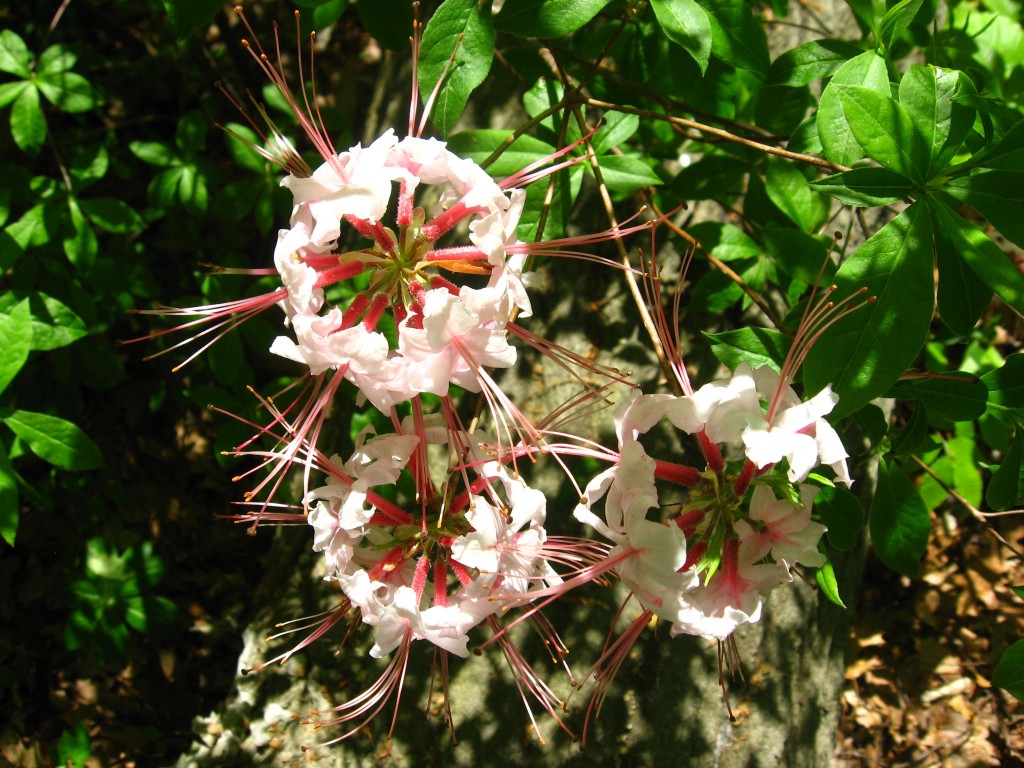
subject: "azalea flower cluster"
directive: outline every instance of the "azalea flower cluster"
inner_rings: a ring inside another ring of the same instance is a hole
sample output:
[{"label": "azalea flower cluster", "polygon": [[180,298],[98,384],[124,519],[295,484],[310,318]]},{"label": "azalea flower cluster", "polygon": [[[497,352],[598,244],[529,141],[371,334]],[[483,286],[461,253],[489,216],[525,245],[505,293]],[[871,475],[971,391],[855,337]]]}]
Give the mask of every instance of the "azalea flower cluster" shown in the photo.
[{"label": "azalea flower cluster", "polygon": [[[358,731],[401,692],[411,646],[419,640],[433,646],[446,693],[449,655],[466,658],[478,627],[477,650],[497,643],[513,671],[528,712],[533,701],[558,720],[565,703],[519,652],[508,630],[528,618],[556,659],[567,649],[541,611],[550,602],[586,585],[620,583],[642,613],[596,662],[595,710],[632,642],[654,617],[669,622],[672,635],[692,634],[723,642],[742,624],[759,620],[765,596],[800,567],[814,569],[826,563],[819,547],[825,527],[813,517],[817,486],[806,482],[813,469],[828,465],[837,483],[851,484],[843,444],[825,418],[838,400],[828,387],[805,403],[789,384],[826,311],[815,310],[798,334],[782,372],[740,365],[731,377],[693,389],[658,302],[651,306],[681,394],[643,394],[625,375],[538,337],[516,322],[532,314],[527,266],[533,256],[567,256],[608,264],[584,248],[655,228],[657,221],[549,242],[523,242],[518,233],[526,196],[523,187],[585,158],[571,152],[590,135],[500,182],[438,140],[421,138],[413,107],[406,139],[389,130],[367,145],[336,152],[315,109],[293,97],[280,67],[259,50],[256,59],[294,111],[323,160],[314,171],[275,127],[258,150],[282,168],[294,201],[288,225],[278,233],[272,266],[249,273],[279,276],[280,287],[254,299],[163,313],[200,316],[180,327],[203,325],[204,348],[257,312],[280,306],[285,328],[270,350],[301,365],[298,394],[280,408],[275,397],[261,400],[270,419],[238,453],[258,457],[263,476],[247,494],[242,522],[309,525],[313,549],[323,554],[326,579],[342,593],[338,607],[313,620],[311,633],[277,660],[283,661],[340,623],[371,633],[370,657],[392,659],[376,684],[314,721],[345,726],[335,742]],[[529,419],[490,374],[517,362],[517,348],[510,339],[608,384],[581,383],[580,393],[546,423]],[[574,509],[549,509],[549,501],[520,475],[518,463],[582,456],[609,464],[583,488],[566,472],[580,500]],[[551,427],[577,406],[592,405],[614,384],[626,384],[631,394],[613,415],[617,449]],[[322,448],[321,439],[329,413],[352,414],[352,402],[365,399],[382,414],[391,431],[364,430],[346,459]],[[653,435],[673,431],[691,440],[704,461],[700,468],[667,459]],[[291,467],[303,472],[301,505],[274,501]],[[452,387],[483,397],[470,428],[465,425]],[[549,535],[549,515],[582,523],[576,536]],[[277,441],[269,451],[252,447],[257,439]],[[341,385],[347,381],[358,391],[353,399]],[[478,425],[490,416],[490,436]]]},{"label": "azalea flower cluster", "polygon": [[[507,343],[505,327],[515,306],[526,317],[531,309],[523,283],[524,252],[515,236],[525,193],[517,188],[507,193],[476,164],[453,155],[440,141],[410,137],[400,140],[391,129],[364,149],[361,145],[329,157],[309,176],[288,175],[281,183],[293,192],[294,206],[289,229],[280,232],[274,260],[287,295],[281,302],[295,337],[280,336],[270,351],[307,365],[313,376],[336,369],[383,412],[419,393],[446,395],[452,383],[470,391],[480,391],[480,369],[509,367],[516,361],[516,350]],[[362,277],[366,284],[345,307],[325,305],[325,291],[340,283],[351,283]],[[338,246],[342,222],[372,242],[368,247],[341,252]],[[470,245],[441,248],[435,242],[467,219]],[[457,286],[438,272],[440,268],[459,274],[484,275],[488,280],[482,287]],[[379,325],[385,312],[390,312],[397,327],[397,345],[393,350]],[[429,213],[414,202],[418,188],[440,188]],[[398,189],[396,229],[382,225],[396,185]]]}]

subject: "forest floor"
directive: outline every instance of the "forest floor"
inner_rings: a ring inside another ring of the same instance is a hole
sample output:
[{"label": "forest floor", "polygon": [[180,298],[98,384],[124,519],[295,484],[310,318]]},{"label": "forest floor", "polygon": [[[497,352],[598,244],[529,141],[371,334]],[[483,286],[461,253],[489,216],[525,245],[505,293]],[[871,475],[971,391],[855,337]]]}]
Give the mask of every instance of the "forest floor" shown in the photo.
[{"label": "forest floor", "polygon": [[973,768],[1024,765],[1024,705],[991,683],[992,670],[1006,646],[1024,637],[1024,602],[1010,588],[1024,584],[1024,565],[1018,556],[997,538],[996,532],[1019,551],[1024,544],[1024,519],[1020,516],[960,521],[949,514],[933,518],[932,534],[920,579],[902,577],[869,556],[854,628],[853,650],[846,669],[840,731],[832,768],[853,768],[857,766]]}]

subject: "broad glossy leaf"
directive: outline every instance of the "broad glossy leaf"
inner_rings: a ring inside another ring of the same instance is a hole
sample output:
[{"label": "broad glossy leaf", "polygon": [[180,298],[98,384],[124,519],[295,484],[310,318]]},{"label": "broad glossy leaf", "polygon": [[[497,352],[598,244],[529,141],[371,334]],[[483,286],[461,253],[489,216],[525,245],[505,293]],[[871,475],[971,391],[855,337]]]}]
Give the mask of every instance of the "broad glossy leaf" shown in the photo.
[{"label": "broad glossy leaf", "polygon": [[899,88],[899,102],[905,109],[928,150],[930,159],[924,178],[932,178],[948,165],[963,143],[973,126],[976,112],[974,108],[955,101],[959,96],[975,93],[973,85],[966,76],[955,70],[948,70],[930,66],[915,65],[910,67],[901,80]]},{"label": "broad glossy leaf", "polygon": [[925,403],[929,410],[940,414],[953,421],[973,421],[984,413],[989,392],[983,381],[971,375],[953,371],[941,374],[924,374],[901,379],[890,388],[886,396],[917,400]]},{"label": "broad glossy leaf", "polygon": [[72,69],[77,60],[77,54],[61,45],[55,45],[48,48],[40,55],[35,67],[37,75],[50,75],[65,72]]},{"label": "broad glossy leaf", "polygon": [[1024,429],[1018,427],[1017,433],[1009,451],[1004,455],[1002,463],[994,473],[986,490],[985,497],[986,502],[992,509],[1001,510],[1017,507],[1024,502]]},{"label": "broad glossy leaf", "polygon": [[762,25],[755,20],[752,14],[750,5],[744,0],[704,0],[703,5],[708,15],[711,29],[712,55],[735,67],[751,71],[763,77],[767,75],[770,63],[767,43]]},{"label": "broad glossy leaf", "polygon": [[24,299],[14,305],[6,315],[0,315],[0,394],[4,391],[21,369],[26,361],[32,348],[32,328],[29,301]]},{"label": "broad glossy leaf", "polygon": [[1024,411],[1024,353],[1016,353],[1007,357],[1001,367],[982,376],[982,380],[988,388],[989,394],[989,405],[1001,410]]},{"label": "broad glossy leaf", "polygon": [[83,212],[98,226],[108,232],[125,234],[138,231],[144,228],[145,224],[141,217],[124,201],[112,198],[92,198],[78,200]]},{"label": "broad glossy leaf", "polygon": [[618,155],[603,155],[598,158],[598,162],[601,172],[602,178],[608,189],[614,192],[631,192],[646,186],[659,185],[663,183],[651,167],[635,157]]},{"label": "broad glossy leaf", "polygon": [[901,0],[886,12],[880,26],[880,41],[885,49],[890,49],[892,45],[906,30],[922,6],[923,0]]},{"label": "broad glossy leaf", "polygon": [[821,235],[814,235],[794,229],[767,227],[760,233],[768,253],[781,271],[806,284],[813,285],[820,275],[824,284],[831,284],[837,268],[829,256],[831,239]]},{"label": "broad glossy leaf", "polygon": [[651,0],[651,4],[657,19],[669,40],[680,46],[690,54],[698,65],[702,74],[706,73],[712,46],[711,27],[707,12],[694,0]]},{"label": "broad glossy leaf", "polygon": [[27,89],[33,87],[31,83],[26,81],[17,81],[0,84],[0,108],[5,107],[16,99]]},{"label": "broad glossy leaf", "polygon": [[[548,144],[530,136],[524,135],[517,138],[487,169],[489,173],[495,176],[509,176],[538,161],[554,153],[555,148]],[[513,135],[513,131],[507,130],[486,129],[459,132],[450,136],[447,142],[448,148],[460,157],[470,159],[479,164],[486,160]]]},{"label": "broad glossy leaf", "polygon": [[635,115],[615,112],[611,112],[605,115],[605,124],[596,134],[592,142],[594,152],[599,155],[607,154],[611,151],[630,139],[635,133],[639,126],[639,117]]},{"label": "broad glossy leaf", "polygon": [[[961,337],[968,335],[991,302],[993,290],[973,272],[961,256],[955,245],[939,223],[934,225],[933,232],[939,278],[937,293],[937,304],[939,315],[948,328]],[[933,213],[933,222],[938,217]]]},{"label": "broad glossy leaf", "polygon": [[889,96],[889,83],[885,59],[873,51],[867,51],[852,59],[838,69],[822,93],[816,120],[819,138],[826,156],[832,162],[842,165],[851,165],[866,153],[853,134],[838,96],[838,88],[842,85],[855,85],[867,87]]},{"label": "broad glossy leaf", "polygon": [[524,37],[549,38],[566,35],[580,28],[594,17],[611,0],[517,0],[503,5],[501,12],[494,19],[496,29]]},{"label": "broad glossy leaf", "polygon": [[1024,315],[1024,277],[1012,262],[1009,256],[979,229],[941,203],[934,206],[936,219],[970,269],[1017,313]]},{"label": "broad glossy leaf", "polygon": [[96,469],[105,465],[99,447],[76,425],[61,418],[31,411],[17,410],[10,413],[3,418],[4,423],[22,439],[36,455],[48,462],[63,469],[78,471]]},{"label": "broad glossy leaf", "polygon": [[[428,98],[443,75],[444,80],[433,107],[431,118],[441,135],[446,137],[464,110],[470,93],[484,81],[490,69],[494,51],[493,26],[489,2],[481,5],[475,0],[445,0],[430,20],[424,32],[421,48],[418,77],[424,98]],[[449,69],[447,65],[454,51],[456,59]]]},{"label": "broad glossy leaf", "polygon": [[892,569],[902,574],[916,576],[920,569],[921,560],[926,550],[930,529],[930,515],[913,482],[894,464],[890,466],[885,460],[879,462],[877,487],[869,517],[871,538],[879,558]]},{"label": "broad glossy leaf", "polygon": [[918,454],[939,448],[929,436],[928,413],[928,407],[917,401],[906,424],[892,437],[891,452],[896,455]]},{"label": "broad glossy leaf", "polygon": [[78,193],[84,188],[101,179],[105,176],[109,167],[109,154],[102,144],[77,146],[71,151],[68,166],[68,172],[75,184],[75,189]]},{"label": "broad glossy leaf", "polygon": [[791,345],[791,338],[779,332],[764,328],[742,328],[715,334],[702,333],[710,341],[713,354],[727,367],[734,370],[740,363],[747,362],[754,368],[768,366],[779,372]]},{"label": "broad glossy leaf", "polygon": [[0,34],[0,70],[28,80],[31,75],[31,60],[32,56],[22,38],[10,29],[5,29]]},{"label": "broad glossy leaf", "polygon": [[1020,246],[1024,246],[1024,171],[979,168],[967,176],[950,180],[941,188],[952,197],[973,207],[980,213],[1008,239]]},{"label": "broad glossy leaf", "polygon": [[804,86],[817,79],[832,75],[849,60],[859,55],[861,50],[850,44],[838,39],[822,39],[805,43],[781,54],[771,65],[764,85]]},{"label": "broad glossy leaf", "polygon": [[863,147],[868,156],[884,167],[919,182],[923,182],[931,159],[909,115],[901,105],[889,96],[863,86],[839,85],[836,92],[850,128],[859,144]]},{"label": "broad glossy leaf", "polygon": [[1003,653],[992,674],[992,683],[1006,690],[1018,700],[1024,701],[1024,640],[1018,640],[1008,647]]},{"label": "broad glossy leaf", "polygon": [[912,363],[924,346],[934,307],[933,258],[929,215],[923,204],[917,203],[891,221],[858,249],[843,263],[834,280],[838,287],[835,298],[837,302],[863,288],[875,302],[858,308],[832,325],[814,345],[804,364],[804,377],[809,391],[816,391],[831,383],[840,400],[833,415],[839,416],[851,413],[886,390]]},{"label": "broad glossy leaf", "polygon": [[766,177],[766,191],[770,200],[792,221],[803,231],[808,232],[816,229],[828,217],[829,205],[828,200],[808,186],[808,181],[802,170],[793,162],[772,156],[768,158],[768,167]]},{"label": "broad glossy leaf", "polygon": [[739,259],[759,257],[763,250],[745,233],[734,225],[723,222],[705,221],[688,228],[688,232],[699,244],[704,249],[711,252],[714,256],[722,261],[733,261]]},{"label": "broad glossy leaf", "polygon": [[53,74],[41,75],[35,78],[35,83],[44,96],[56,107],[64,112],[75,113],[87,111],[97,106],[100,102],[94,87],[83,77],[73,72],[61,72]]},{"label": "broad glossy leaf", "polygon": [[839,591],[838,581],[831,560],[826,560],[825,564],[818,568],[815,574],[816,582],[819,588],[828,599],[835,604],[845,609],[846,607],[841,598]]},{"label": "broad glossy leaf", "polygon": [[406,0],[374,0],[370,2],[357,2],[356,7],[365,30],[386,48],[404,55],[408,53],[410,32],[412,28],[413,16],[411,3]]},{"label": "broad glossy leaf", "polygon": [[32,349],[46,351],[65,346],[90,333],[80,317],[68,307],[56,299],[37,292],[9,291],[0,295],[0,320],[9,315],[20,302],[27,299],[31,310]]},{"label": "broad glossy leaf", "polygon": [[145,163],[161,167],[173,166],[178,160],[177,155],[169,145],[158,142],[135,141],[129,144],[129,149],[134,155]]},{"label": "broad glossy leaf", "polygon": [[98,245],[96,237],[89,222],[84,216],[77,200],[69,197],[68,203],[69,209],[70,231],[66,232],[63,242],[65,252],[70,262],[77,268],[84,271],[93,267],[98,250]]},{"label": "broad glossy leaf", "polygon": [[1017,171],[1024,171],[1024,120],[1009,129],[1002,138],[979,158],[978,166],[989,169],[997,169]]},{"label": "broad glossy leaf", "polygon": [[892,204],[910,195],[915,189],[914,182],[902,175],[883,167],[862,167],[810,182],[810,186],[837,199],[845,204],[860,207],[871,207]]},{"label": "broad glossy leaf", "polygon": [[10,118],[11,134],[19,148],[29,154],[35,155],[44,144],[46,137],[46,122],[40,106],[39,90],[35,87],[30,87],[22,91],[13,103]]},{"label": "broad glossy leaf", "polygon": [[683,199],[689,200],[715,199],[720,201],[741,194],[744,190],[746,176],[750,169],[750,163],[738,157],[724,154],[705,154],[701,159],[679,172],[671,185],[672,191]]},{"label": "broad glossy leaf", "polygon": [[837,549],[847,551],[855,548],[865,524],[864,510],[858,498],[845,488],[833,486],[821,488],[814,501],[814,508],[828,529],[827,536],[831,545]]}]

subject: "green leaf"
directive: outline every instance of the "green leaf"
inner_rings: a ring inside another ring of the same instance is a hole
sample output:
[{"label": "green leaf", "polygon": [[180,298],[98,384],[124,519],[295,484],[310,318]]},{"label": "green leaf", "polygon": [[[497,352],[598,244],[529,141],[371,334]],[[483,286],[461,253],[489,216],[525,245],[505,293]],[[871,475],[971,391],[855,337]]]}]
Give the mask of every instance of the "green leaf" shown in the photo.
[{"label": "green leaf", "polygon": [[743,0],[704,0],[703,5],[708,14],[711,28],[712,54],[717,58],[740,69],[749,70],[763,77],[767,75],[770,63],[767,43],[762,25],[753,17],[750,6]]},{"label": "green leaf", "polygon": [[602,155],[598,159],[602,177],[608,189],[614,192],[631,192],[646,186],[663,184],[661,180],[651,168],[636,157],[616,155]]},{"label": "green leaf", "polygon": [[979,168],[967,176],[948,181],[942,189],[954,198],[971,206],[980,213],[1008,239],[1020,246],[1024,246],[1024,217],[1020,214],[1024,208],[1024,172]]},{"label": "green leaf", "polygon": [[183,42],[210,24],[215,16],[224,6],[223,0],[161,0],[167,14],[176,37]]},{"label": "green leaf", "polygon": [[1024,353],[1014,353],[1006,358],[1001,367],[982,376],[981,380],[987,386],[989,394],[988,401],[990,405],[1003,410],[1024,410]]},{"label": "green leaf", "polygon": [[831,545],[837,549],[847,551],[854,549],[857,545],[860,533],[864,529],[865,519],[864,510],[858,498],[847,489],[835,486],[825,486],[820,489],[814,500],[814,508],[828,529],[827,536]]},{"label": "green leaf", "polygon": [[209,125],[206,115],[201,110],[193,110],[183,116],[177,124],[175,135],[175,144],[182,158],[186,160],[192,160],[199,154],[205,141]]},{"label": "green leaf", "polygon": [[938,449],[938,445],[929,437],[928,410],[926,406],[919,402],[915,406],[908,421],[898,433],[893,437],[891,450],[894,455],[918,454]]},{"label": "green leaf", "polygon": [[0,445],[0,535],[10,546],[14,546],[15,542],[20,513],[20,501],[16,478],[13,467],[6,451]]},{"label": "green leaf", "polygon": [[930,531],[930,515],[913,482],[895,464],[891,467],[884,460],[879,463],[879,472],[876,493],[870,512],[870,532],[875,549],[882,562],[899,573],[916,577],[926,548]]},{"label": "green leaf", "polygon": [[61,418],[30,411],[16,410],[3,417],[3,422],[22,439],[37,456],[50,463],[63,469],[78,471],[96,469],[105,465],[100,450],[78,426]]},{"label": "green leaf", "polygon": [[205,213],[208,202],[208,191],[206,178],[200,169],[192,165],[180,166],[178,178],[177,195],[184,208],[191,213],[198,215]]},{"label": "green leaf", "polygon": [[[475,0],[445,0],[426,26],[422,41],[418,74],[419,84],[426,99],[440,80],[444,78],[432,110],[431,119],[442,136],[447,136],[464,109],[470,93],[484,81],[490,69],[494,51],[493,25],[489,2],[482,6]],[[448,68],[454,51],[455,62]]]},{"label": "green leaf", "polygon": [[682,169],[672,182],[672,191],[686,200],[716,199],[720,200],[741,194],[745,189],[745,178],[750,169],[749,162],[735,156],[715,153],[703,155],[697,162]]},{"label": "green leaf", "polygon": [[406,0],[373,0],[369,2],[357,2],[356,7],[364,28],[372,36],[385,48],[407,56],[409,48],[409,38],[413,20],[412,5]]},{"label": "green leaf", "polygon": [[937,214],[933,209],[934,241],[939,278],[937,294],[937,306],[940,317],[949,329],[962,338],[969,334],[990,304],[994,291],[971,270],[938,220]]},{"label": "green leaf", "polygon": [[70,262],[81,270],[89,270],[94,265],[98,249],[98,243],[94,232],[82,212],[77,200],[69,197],[68,202],[71,231],[67,233],[63,241],[65,252]]},{"label": "green leaf", "polygon": [[839,85],[836,92],[850,128],[858,142],[870,157],[884,167],[922,183],[930,161],[929,155],[907,111],[897,102],[887,95],[863,86]]},{"label": "green leaf", "polygon": [[[509,176],[538,161],[555,153],[554,147],[531,136],[524,135],[517,138],[491,165],[487,166],[487,171],[494,176]],[[457,155],[480,164],[490,157],[514,132],[507,130],[491,130],[461,131],[450,136],[447,142],[447,148]]]},{"label": "green leaf", "polygon": [[174,602],[166,598],[160,597],[134,597],[126,600],[126,609],[125,620],[128,625],[140,632],[147,633],[169,628],[177,616],[177,608]]},{"label": "green leaf", "polygon": [[808,285],[813,285],[820,274],[825,284],[831,284],[836,268],[829,255],[832,244],[831,238],[786,228],[765,227],[761,233],[766,250],[779,269],[794,278]]},{"label": "green leaf", "polygon": [[976,109],[956,101],[965,93],[974,94],[974,87],[968,78],[957,71],[928,66],[914,65],[904,74],[899,87],[899,102],[906,110],[917,132],[929,152],[930,161],[924,178],[931,178],[945,168],[959,150],[974,124]]},{"label": "green leaf", "polygon": [[885,396],[911,400],[918,400],[926,404],[929,410],[940,414],[953,421],[972,421],[978,418],[984,413],[989,392],[983,381],[971,375],[954,371],[941,374],[923,374],[901,379],[889,389]]},{"label": "green leaf", "polygon": [[[826,560],[825,564],[816,570],[815,577],[819,588],[828,599],[835,604],[845,609],[846,607],[840,596],[838,583],[831,560]],[[819,547],[820,550],[825,547]]]},{"label": "green leaf", "polygon": [[843,263],[834,280],[838,287],[834,302],[866,288],[866,297],[875,297],[874,302],[856,309],[830,326],[810,351],[804,365],[804,378],[809,391],[818,391],[830,382],[840,399],[833,416],[850,414],[886,390],[913,362],[924,345],[934,308],[933,262],[930,223],[927,211],[922,204],[916,203],[890,222],[866,242]]},{"label": "green leaf", "polygon": [[1002,463],[994,473],[985,492],[986,503],[994,510],[1003,510],[1016,507],[1024,502],[1024,429],[1018,428],[1015,438],[1008,452],[1004,455]]},{"label": "green leaf", "polygon": [[33,87],[31,83],[26,81],[18,81],[0,84],[0,108],[4,107],[17,99],[25,90]]},{"label": "green leaf", "polygon": [[22,368],[28,357],[32,346],[32,328],[29,301],[24,299],[13,306],[10,312],[5,315],[0,315],[0,372],[0,393],[2,393]]},{"label": "green leaf", "polygon": [[596,134],[592,142],[594,153],[598,155],[605,155],[625,142],[635,134],[639,126],[639,119],[637,115],[615,112],[611,112],[605,115],[605,124]]},{"label": "green leaf", "polygon": [[106,175],[109,165],[109,155],[103,145],[81,145],[74,148],[71,152],[68,170],[77,191],[101,179]]},{"label": "green leaf", "polygon": [[60,72],[55,74],[40,75],[34,81],[41,92],[53,105],[64,112],[75,113],[87,111],[97,106],[100,102],[92,85],[83,77],[73,72]]},{"label": "green leaf", "polygon": [[910,195],[915,189],[914,183],[909,179],[886,168],[876,167],[862,167],[810,182],[810,186],[837,199],[844,204],[860,207],[871,207],[892,204]]},{"label": "green leaf", "polygon": [[524,37],[549,38],[564,36],[587,24],[610,0],[517,0],[503,5],[501,11],[494,20],[495,29]]},{"label": "green leaf", "polygon": [[922,6],[923,0],[902,0],[886,12],[880,26],[880,42],[886,50],[890,49],[894,41],[901,37]]},{"label": "green leaf", "polygon": [[31,64],[32,56],[22,38],[10,29],[5,29],[0,34],[0,70],[25,79],[31,78]]},{"label": "green leaf", "polygon": [[702,75],[706,73],[712,46],[711,27],[707,12],[694,0],[651,0],[651,4],[658,22],[668,39],[680,46],[690,54],[699,66]]},{"label": "green leaf", "polygon": [[804,86],[819,78],[831,76],[849,60],[859,55],[861,51],[853,45],[837,39],[823,39],[805,43],[782,54],[771,65],[764,85]]},{"label": "green leaf", "polygon": [[934,212],[943,232],[951,241],[972,272],[976,275],[1018,314],[1024,315],[1024,277],[1007,254],[994,243],[987,235],[941,203],[934,206]]},{"label": "green leaf", "polygon": [[13,103],[10,118],[11,132],[17,146],[27,153],[33,155],[38,153],[46,140],[46,122],[40,106],[39,92],[36,87],[31,87],[24,90],[21,94]]},{"label": "green leaf", "polygon": [[831,162],[847,166],[864,156],[864,150],[853,134],[838,96],[839,87],[843,85],[856,85],[870,88],[888,96],[889,84],[885,59],[873,51],[867,51],[853,58],[838,69],[822,93],[816,120],[819,138],[826,156]]},{"label": "green leaf", "polygon": [[791,337],[767,328],[745,328],[714,334],[701,332],[711,343],[712,352],[725,366],[733,370],[742,362],[747,362],[755,369],[766,365],[779,372],[791,345]]},{"label": "green leaf", "polygon": [[85,768],[86,762],[91,755],[91,745],[87,728],[84,723],[80,723],[72,729],[62,732],[56,750],[56,764],[66,768]]},{"label": "green leaf", "polygon": [[17,290],[0,294],[0,320],[9,315],[19,303],[27,298],[31,310],[32,342],[32,349],[46,351],[65,346],[90,333],[81,318],[61,302],[45,294]]},{"label": "green leaf", "polygon": [[177,155],[170,146],[159,142],[134,141],[129,144],[130,151],[138,158],[148,164],[163,167],[172,166],[178,162]]},{"label": "green leaf", "polygon": [[816,229],[828,217],[829,209],[828,201],[809,187],[807,179],[803,172],[794,162],[770,155],[766,177],[766,191],[770,200],[792,221],[803,231],[808,232]]},{"label": "green leaf", "polygon": [[745,233],[734,225],[723,222],[705,221],[688,228],[688,233],[698,242],[701,247],[710,252],[717,258],[723,261],[731,261],[739,259],[758,257],[762,252],[760,247]]},{"label": "green leaf", "polygon": [[1024,701],[1024,640],[1018,640],[1008,647],[1003,653],[992,674],[992,683],[1006,690],[1018,700]]},{"label": "green leaf", "polygon": [[124,201],[112,198],[93,198],[79,200],[82,211],[98,226],[107,232],[125,234],[136,232],[144,228],[145,224],[142,218]]},{"label": "green leaf", "polygon": [[311,13],[301,15],[303,31],[323,31],[335,24],[345,11],[348,5],[348,0],[325,0],[325,2],[317,2]]},{"label": "green leaf", "polygon": [[35,68],[37,75],[52,75],[62,73],[72,69],[77,60],[77,54],[61,45],[54,45],[43,51],[38,60]]}]

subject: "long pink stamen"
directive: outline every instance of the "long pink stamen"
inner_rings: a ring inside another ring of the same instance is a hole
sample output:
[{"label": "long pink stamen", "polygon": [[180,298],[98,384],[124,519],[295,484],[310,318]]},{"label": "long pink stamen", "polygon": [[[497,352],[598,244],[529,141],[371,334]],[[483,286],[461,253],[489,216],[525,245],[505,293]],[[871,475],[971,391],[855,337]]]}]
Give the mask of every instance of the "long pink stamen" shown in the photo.
[{"label": "long pink stamen", "polygon": [[683,486],[690,487],[696,486],[702,480],[701,473],[697,470],[688,466],[661,460],[655,460],[655,477],[661,479]]},{"label": "long pink stamen", "polygon": [[423,226],[421,230],[422,235],[430,242],[435,241],[464,219],[468,217],[488,210],[482,206],[468,206],[460,201],[437,217]]},{"label": "long pink stamen", "polygon": [[315,285],[316,288],[321,288],[332,285],[341,281],[350,279],[362,273],[366,267],[361,261],[356,260],[330,268],[319,273]]},{"label": "long pink stamen", "polygon": [[443,562],[437,562],[434,566],[434,604],[445,608],[448,604],[447,585],[447,568]]},{"label": "long pink stamen", "polygon": [[350,214],[345,216],[345,220],[350,224],[363,236],[372,239],[386,252],[392,252],[395,246],[394,240],[380,222],[365,220]]},{"label": "long pink stamen", "polygon": [[388,297],[384,294],[377,294],[373,299],[363,321],[364,327],[369,331],[373,331],[387,308],[389,302]]}]

